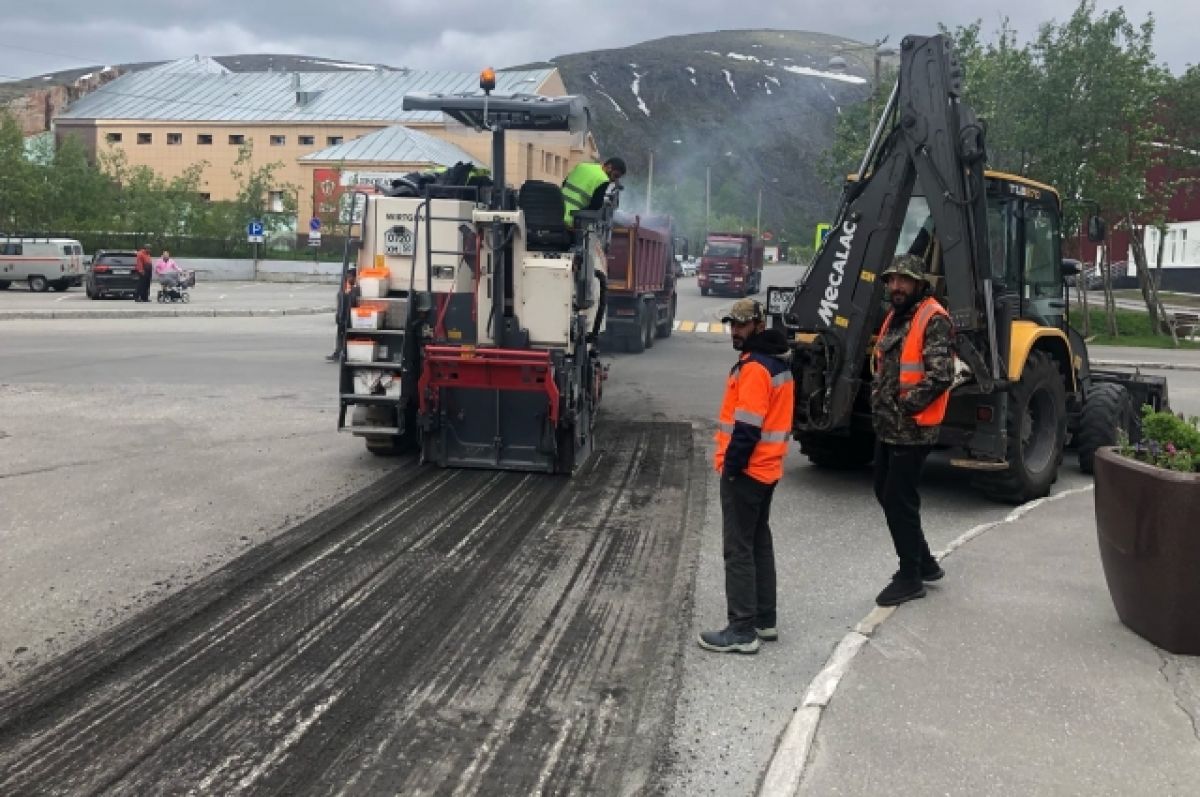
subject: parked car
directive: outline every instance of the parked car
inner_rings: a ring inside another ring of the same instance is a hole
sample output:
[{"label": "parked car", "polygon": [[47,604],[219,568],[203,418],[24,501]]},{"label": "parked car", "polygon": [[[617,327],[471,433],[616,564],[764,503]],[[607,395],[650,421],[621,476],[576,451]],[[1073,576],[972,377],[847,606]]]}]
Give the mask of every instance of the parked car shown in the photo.
[{"label": "parked car", "polygon": [[64,291],[70,287],[79,285],[83,276],[83,250],[78,240],[62,238],[45,238],[4,236],[0,244],[0,290],[6,290],[15,282],[26,283],[32,292],[44,292],[49,289]]},{"label": "parked car", "polygon": [[134,294],[137,282],[137,276],[134,270],[136,259],[136,252],[128,251],[99,251],[94,254],[91,267],[85,276],[85,290],[88,297],[93,300],[111,296],[130,296]]},{"label": "parked car", "polygon": [[698,265],[695,258],[684,258],[680,264],[682,276],[696,276]]}]

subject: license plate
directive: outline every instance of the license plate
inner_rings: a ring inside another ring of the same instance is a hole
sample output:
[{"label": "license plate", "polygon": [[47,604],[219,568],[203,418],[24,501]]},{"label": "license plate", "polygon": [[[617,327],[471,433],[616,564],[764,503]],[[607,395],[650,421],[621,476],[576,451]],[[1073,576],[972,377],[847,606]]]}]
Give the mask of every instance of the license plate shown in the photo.
[{"label": "license plate", "polygon": [[728,283],[730,278],[722,276],[715,276],[710,279],[715,283]]},{"label": "license plate", "polygon": [[131,269],[113,269],[112,273],[115,275],[127,275],[131,273]]}]

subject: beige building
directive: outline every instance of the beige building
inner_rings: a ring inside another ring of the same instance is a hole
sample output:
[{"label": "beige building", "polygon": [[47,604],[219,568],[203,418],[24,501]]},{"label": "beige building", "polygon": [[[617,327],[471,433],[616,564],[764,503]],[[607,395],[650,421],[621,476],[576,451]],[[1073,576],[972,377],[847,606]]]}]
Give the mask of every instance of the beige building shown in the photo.
[{"label": "beige building", "polygon": [[[440,113],[402,110],[403,96],[413,92],[478,92],[478,75],[465,73],[374,70],[367,71],[286,73],[232,73],[211,59],[198,57],[123,76],[82,98],[54,120],[56,137],[77,136],[93,158],[104,152],[121,152],[130,166],[147,166],[169,180],[197,163],[204,163],[201,192],[212,201],[234,199],[239,185],[232,173],[243,145],[252,144],[252,165],[280,164],[267,205],[282,209],[285,193],[295,191],[299,219],[306,220],[318,209],[322,181],[328,182],[330,170],[378,175],[399,174],[468,159],[487,166],[491,157],[489,136],[447,121]],[[556,133],[513,133],[507,137],[506,170],[510,184],[527,178],[561,182],[572,165],[598,156],[592,137]],[[557,69],[498,72],[496,94],[521,93],[561,96],[567,92]],[[404,138],[410,146],[396,146]],[[417,134],[405,137],[404,128]]]}]

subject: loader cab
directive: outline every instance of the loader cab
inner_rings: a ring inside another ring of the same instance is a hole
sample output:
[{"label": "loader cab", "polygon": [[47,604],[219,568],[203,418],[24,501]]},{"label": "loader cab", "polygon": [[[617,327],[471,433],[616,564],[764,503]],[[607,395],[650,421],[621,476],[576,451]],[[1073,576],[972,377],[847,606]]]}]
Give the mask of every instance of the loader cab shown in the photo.
[{"label": "loader cab", "polygon": [[[992,271],[990,275],[998,293],[1004,292],[1020,297],[1018,317],[1049,327],[1066,329],[1063,269],[1061,255],[1061,215],[1058,194],[1053,188],[1021,177],[987,171],[987,236]],[[945,300],[945,292],[940,247],[933,230],[930,212],[924,196],[914,194],[910,201],[896,249],[896,254],[911,253],[921,255],[926,261],[935,296]]]}]

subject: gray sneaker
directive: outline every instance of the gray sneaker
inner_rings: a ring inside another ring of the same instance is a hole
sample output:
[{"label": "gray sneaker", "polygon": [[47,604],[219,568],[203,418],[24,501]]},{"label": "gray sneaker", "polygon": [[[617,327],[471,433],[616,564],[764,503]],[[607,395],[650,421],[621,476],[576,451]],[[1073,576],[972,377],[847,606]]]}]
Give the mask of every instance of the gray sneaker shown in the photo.
[{"label": "gray sneaker", "polygon": [[772,626],[773,627],[760,627],[756,628],[756,633],[759,639],[763,641],[778,641],[778,632],[776,627]]},{"label": "gray sneaker", "polygon": [[731,652],[747,654],[756,654],[760,646],[759,636],[754,632],[740,632],[728,627],[718,631],[707,631],[699,633],[698,642],[703,649],[715,652]]}]

